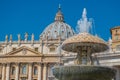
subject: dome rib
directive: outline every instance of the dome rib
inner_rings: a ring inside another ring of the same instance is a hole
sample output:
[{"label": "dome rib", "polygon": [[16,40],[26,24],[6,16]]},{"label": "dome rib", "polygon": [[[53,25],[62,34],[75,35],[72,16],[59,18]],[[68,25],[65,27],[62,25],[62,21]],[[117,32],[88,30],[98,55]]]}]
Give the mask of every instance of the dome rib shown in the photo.
[{"label": "dome rib", "polygon": [[58,39],[58,37],[62,37],[60,38],[63,39],[63,40],[68,38],[74,35],[75,33],[73,29],[67,24],[63,22],[56,21],[47,26],[45,30],[43,31],[41,35],[42,37],[42,39],[46,39],[46,37],[49,39]]}]

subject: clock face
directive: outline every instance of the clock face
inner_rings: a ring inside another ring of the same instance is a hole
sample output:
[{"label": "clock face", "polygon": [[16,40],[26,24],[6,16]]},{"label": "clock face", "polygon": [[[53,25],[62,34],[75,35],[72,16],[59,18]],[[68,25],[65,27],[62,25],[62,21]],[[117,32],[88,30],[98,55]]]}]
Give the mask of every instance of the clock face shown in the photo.
[{"label": "clock face", "polygon": [[23,49],[22,53],[25,55],[27,53],[26,49]]}]

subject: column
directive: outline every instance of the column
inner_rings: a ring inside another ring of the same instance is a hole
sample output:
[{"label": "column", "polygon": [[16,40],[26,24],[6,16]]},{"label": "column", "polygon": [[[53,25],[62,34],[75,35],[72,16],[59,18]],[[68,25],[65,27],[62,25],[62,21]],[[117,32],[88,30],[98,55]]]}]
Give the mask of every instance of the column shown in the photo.
[{"label": "column", "polygon": [[19,63],[16,63],[16,69],[15,80],[19,80]]},{"label": "column", "polygon": [[3,64],[2,71],[2,80],[5,80],[5,64]]},{"label": "column", "polygon": [[47,80],[47,63],[45,63],[43,69],[43,80]]},{"label": "column", "polygon": [[42,78],[41,74],[42,70],[41,72],[42,68],[42,64],[40,63],[38,63],[38,80],[41,80],[41,76]]},{"label": "column", "polygon": [[7,63],[6,70],[6,80],[9,80],[9,77],[10,73],[9,75],[10,71],[10,63]]},{"label": "column", "polygon": [[32,63],[29,63],[29,69],[28,80],[32,80]]}]

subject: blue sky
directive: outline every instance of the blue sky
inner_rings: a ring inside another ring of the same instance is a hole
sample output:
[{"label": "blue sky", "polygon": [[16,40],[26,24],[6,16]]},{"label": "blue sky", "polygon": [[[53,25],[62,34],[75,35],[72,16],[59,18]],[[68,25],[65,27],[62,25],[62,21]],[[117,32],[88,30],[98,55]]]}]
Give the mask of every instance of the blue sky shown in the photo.
[{"label": "blue sky", "polygon": [[87,14],[88,18],[93,18],[95,23],[95,32],[101,37],[107,41],[110,36],[110,28],[120,25],[120,0],[0,0],[0,41],[4,40],[6,34],[10,35],[11,34],[13,35],[13,39],[16,40],[17,40],[17,34],[21,33],[22,38],[24,38],[24,33],[27,32],[28,32],[30,36],[33,32],[35,36],[35,39],[39,39],[39,36],[42,32],[47,26],[48,25],[54,21],[54,18],[56,13],[58,9],[58,4],[61,4],[62,10],[63,13],[65,18],[65,22],[72,26],[72,27],[75,31],[75,28],[77,24],[78,19],[80,19],[82,14],[83,8],[86,8],[87,10]]}]

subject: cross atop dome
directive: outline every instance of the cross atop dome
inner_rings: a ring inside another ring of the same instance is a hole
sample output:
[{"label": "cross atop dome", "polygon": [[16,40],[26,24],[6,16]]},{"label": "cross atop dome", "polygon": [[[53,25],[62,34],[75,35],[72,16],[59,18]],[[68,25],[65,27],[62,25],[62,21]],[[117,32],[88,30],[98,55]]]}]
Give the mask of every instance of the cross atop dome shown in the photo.
[{"label": "cross atop dome", "polygon": [[59,9],[61,9],[61,4],[59,4]]},{"label": "cross atop dome", "polygon": [[58,8],[58,12],[57,12],[55,17],[55,21],[58,21],[63,22],[64,21],[64,17],[61,11],[61,5],[59,4]]}]

